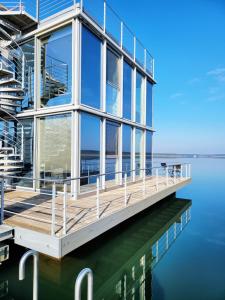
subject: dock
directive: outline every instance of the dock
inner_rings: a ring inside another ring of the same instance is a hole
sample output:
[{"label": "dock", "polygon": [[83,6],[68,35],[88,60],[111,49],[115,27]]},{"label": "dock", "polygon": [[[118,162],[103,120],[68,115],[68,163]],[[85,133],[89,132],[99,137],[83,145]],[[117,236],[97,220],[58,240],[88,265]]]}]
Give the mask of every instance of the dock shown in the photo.
[{"label": "dock", "polygon": [[4,226],[7,225],[14,233],[14,243],[37,251],[54,258],[59,259],[114,227],[174,193],[185,186],[191,181],[191,177],[187,174],[182,175],[175,178],[167,176],[148,176],[141,180],[105,190],[84,194],[76,200],[69,196],[69,193],[58,193],[54,196],[30,190],[6,190],[4,196]]}]

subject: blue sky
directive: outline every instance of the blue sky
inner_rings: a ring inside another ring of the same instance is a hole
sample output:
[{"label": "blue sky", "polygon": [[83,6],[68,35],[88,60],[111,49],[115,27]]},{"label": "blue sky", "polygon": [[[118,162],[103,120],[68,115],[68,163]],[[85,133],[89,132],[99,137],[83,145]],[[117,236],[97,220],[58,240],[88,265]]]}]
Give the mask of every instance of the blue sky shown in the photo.
[{"label": "blue sky", "polygon": [[155,60],[155,67],[157,84],[154,91],[154,127],[156,131],[154,138],[154,151],[158,152],[197,153],[225,153],[225,0],[147,0],[138,1],[122,0],[110,0],[109,2],[123,18],[154,56]]}]

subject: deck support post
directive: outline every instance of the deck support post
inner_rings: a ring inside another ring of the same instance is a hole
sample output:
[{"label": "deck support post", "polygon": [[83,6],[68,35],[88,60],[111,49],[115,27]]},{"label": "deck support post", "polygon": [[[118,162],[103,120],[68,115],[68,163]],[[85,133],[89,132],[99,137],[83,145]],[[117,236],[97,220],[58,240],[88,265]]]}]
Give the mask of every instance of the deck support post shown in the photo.
[{"label": "deck support post", "polygon": [[56,190],[56,183],[54,182],[52,186],[52,215],[51,230],[51,235],[54,236],[55,234],[55,206]]},{"label": "deck support post", "polygon": [[3,223],[4,219],[4,178],[2,178],[1,181],[1,205],[0,220],[0,225]]},{"label": "deck support post", "polygon": [[97,219],[101,218],[100,217],[100,212],[99,205],[100,207],[99,198],[99,177],[97,177],[96,186],[96,209]]}]

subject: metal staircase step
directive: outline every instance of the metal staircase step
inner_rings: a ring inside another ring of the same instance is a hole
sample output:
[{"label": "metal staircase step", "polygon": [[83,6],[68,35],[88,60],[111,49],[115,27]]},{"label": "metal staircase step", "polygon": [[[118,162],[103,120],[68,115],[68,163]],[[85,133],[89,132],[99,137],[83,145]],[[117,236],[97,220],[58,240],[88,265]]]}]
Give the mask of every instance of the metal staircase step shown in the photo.
[{"label": "metal staircase step", "polygon": [[11,84],[15,85],[16,84],[21,85],[21,82],[14,78],[7,78],[9,79],[0,80],[0,87],[2,85]]},{"label": "metal staircase step", "polygon": [[[17,107],[21,107],[21,105],[17,104],[14,102],[8,102],[0,99],[0,105],[2,105],[6,107],[7,110],[7,106]],[[11,110],[13,111],[12,108]],[[13,99],[12,101],[14,101]]]},{"label": "metal staircase step", "polygon": [[22,100],[25,98],[22,96],[17,96],[6,94],[0,94],[0,99],[4,99],[15,100]]},{"label": "metal staircase step", "polygon": [[20,157],[20,155],[18,154],[6,154],[0,153],[0,158],[11,157]]},{"label": "metal staircase step", "polygon": [[0,165],[0,171],[9,170],[20,169],[23,167],[21,166],[4,166]]},{"label": "metal staircase step", "polygon": [[13,72],[3,68],[2,65],[2,63],[0,63],[0,75],[4,75],[3,76],[7,75],[14,76],[14,73]]},{"label": "metal staircase step", "polygon": [[0,159],[0,165],[5,164],[20,164],[24,162],[20,160],[10,160]]},{"label": "metal staircase step", "polygon": [[0,87],[0,92],[24,92],[24,90],[20,87]]}]

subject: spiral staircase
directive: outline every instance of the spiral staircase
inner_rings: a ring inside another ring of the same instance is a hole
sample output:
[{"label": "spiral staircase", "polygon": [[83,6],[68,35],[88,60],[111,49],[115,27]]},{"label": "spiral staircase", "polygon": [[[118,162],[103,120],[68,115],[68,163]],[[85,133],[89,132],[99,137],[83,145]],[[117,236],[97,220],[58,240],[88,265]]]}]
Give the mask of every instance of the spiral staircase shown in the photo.
[{"label": "spiral staircase", "polygon": [[21,172],[23,166],[24,144],[24,126],[18,119],[15,114],[20,110],[27,88],[27,71],[25,54],[17,43],[16,41],[23,33],[28,31],[28,27],[33,28],[37,23],[34,19],[25,12],[25,9],[21,2],[0,1],[0,175],[15,175]]}]

